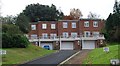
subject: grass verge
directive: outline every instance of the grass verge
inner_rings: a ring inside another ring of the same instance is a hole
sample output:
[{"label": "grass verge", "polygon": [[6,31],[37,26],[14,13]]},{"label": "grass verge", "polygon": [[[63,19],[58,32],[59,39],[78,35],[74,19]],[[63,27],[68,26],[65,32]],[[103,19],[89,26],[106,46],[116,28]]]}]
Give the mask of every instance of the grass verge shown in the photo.
[{"label": "grass verge", "polygon": [[26,62],[34,59],[40,57],[50,54],[56,51],[54,50],[46,50],[37,46],[35,46],[31,44],[30,43],[29,47],[25,48],[7,48],[2,50],[6,50],[6,55],[2,55],[2,64],[18,64]]},{"label": "grass verge", "polygon": [[107,47],[109,47],[109,52],[107,53],[103,51],[103,48],[97,48],[91,51],[87,57],[83,62],[83,64],[110,64],[110,60],[113,59],[120,59],[120,51],[119,53],[120,44],[118,43],[109,43]]}]

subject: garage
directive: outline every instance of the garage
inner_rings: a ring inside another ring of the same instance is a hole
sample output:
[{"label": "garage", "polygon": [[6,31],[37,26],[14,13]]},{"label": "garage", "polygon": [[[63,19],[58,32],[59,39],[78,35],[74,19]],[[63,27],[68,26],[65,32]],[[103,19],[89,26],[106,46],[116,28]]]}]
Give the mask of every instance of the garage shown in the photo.
[{"label": "garage", "polygon": [[53,50],[53,46],[52,43],[41,43],[40,46],[45,49],[52,50]]},{"label": "garage", "polygon": [[82,49],[94,49],[95,47],[95,41],[83,41],[82,44]]},{"label": "garage", "polygon": [[74,49],[73,42],[62,42],[61,41],[60,50],[73,50]]}]

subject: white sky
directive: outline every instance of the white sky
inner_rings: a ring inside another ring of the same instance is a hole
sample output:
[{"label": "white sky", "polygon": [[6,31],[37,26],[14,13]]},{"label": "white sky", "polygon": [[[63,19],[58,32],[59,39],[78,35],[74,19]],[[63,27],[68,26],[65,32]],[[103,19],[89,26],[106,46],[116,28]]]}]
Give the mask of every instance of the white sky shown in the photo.
[{"label": "white sky", "polygon": [[[115,1],[116,0],[1,0],[1,6],[2,4],[1,9],[1,14],[2,16],[11,15],[15,16],[16,15],[23,11],[27,5],[35,3],[39,3],[45,5],[49,5],[54,4],[57,8],[57,9],[61,8],[61,9],[64,13],[65,15],[69,15],[70,9],[73,8],[79,8],[81,11],[83,15],[83,18],[87,18],[87,16],[91,10],[92,13],[95,13],[101,16],[100,17],[100,18],[105,19],[109,16],[109,14],[113,12],[113,8]],[[119,1],[120,1],[120,0],[117,0]]]}]

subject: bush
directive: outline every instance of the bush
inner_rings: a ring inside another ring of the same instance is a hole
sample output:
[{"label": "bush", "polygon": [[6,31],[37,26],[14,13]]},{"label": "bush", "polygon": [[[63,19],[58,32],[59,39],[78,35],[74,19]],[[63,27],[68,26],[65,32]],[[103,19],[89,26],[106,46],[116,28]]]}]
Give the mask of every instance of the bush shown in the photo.
[{"label": "bush", "polygon": [[[19,35],[13,35],[13,41],[14,47],[21,48],[26,48],[28,46],[29,42],[27,38],[25,36],[21,35],[17,34]],[[16,41],[16,39],[17,39],[17,40]]]},{"label": "bush", "polygon": [[11,47],[20,48],[26,48],[29,44],[29,43],[28,39],[24,36],[19,34],[15,34],[11,35],[12,34],[3,33],[2,36],[3,34],[2,39],[2,47],[5,48],[13,48]]},{"label": "bush", "polygon": [[11,42],[12,38],[10,35],[4,33],[3,35],[2,33],[2,47],[5,48],[10,48],[14,45],[12,45],[12,40]]},{"label": "bush", "polygon": [[19,48],[26,48],[28,46],[29,42],[28,40],[23,34],[20,30],[18,26],[11,24],[3,24],[2,29],[2,47],[5,48],[14,48],[12,47]]}]

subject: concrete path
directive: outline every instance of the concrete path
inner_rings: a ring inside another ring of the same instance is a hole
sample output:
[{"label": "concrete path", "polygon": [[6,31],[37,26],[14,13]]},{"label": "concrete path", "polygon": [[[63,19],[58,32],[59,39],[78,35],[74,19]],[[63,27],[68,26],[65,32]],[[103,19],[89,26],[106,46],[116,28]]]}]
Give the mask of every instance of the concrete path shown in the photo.
[{"label": "concrete path", "polygon": [[81,50],[80,53],[79,53],[75,56],[66,62],[64,63],[67,64],[83,64],[83,61],[92,50]]},{"label": "concrete path", "polygon": [[[20,66],[31,65],[31,64],[38,64],[39,65],[42,66],[42,63],[44,65],[44,64],[49,64],[50,65],[50,64],[55,64],[55,66],[57,65],[66,59],[69,58],[71,55],[75,54],[76,52],[79,52],[75,50],[62,50],[56,53],[54,53],[50,55],[41,58],[39,58],[33,61],[31,61],[25,64],[25,65],[20,65]],[[53,66],[53,65],[51,65],[51,66]],[[41,65],[40,64],[41,64]]]}]

